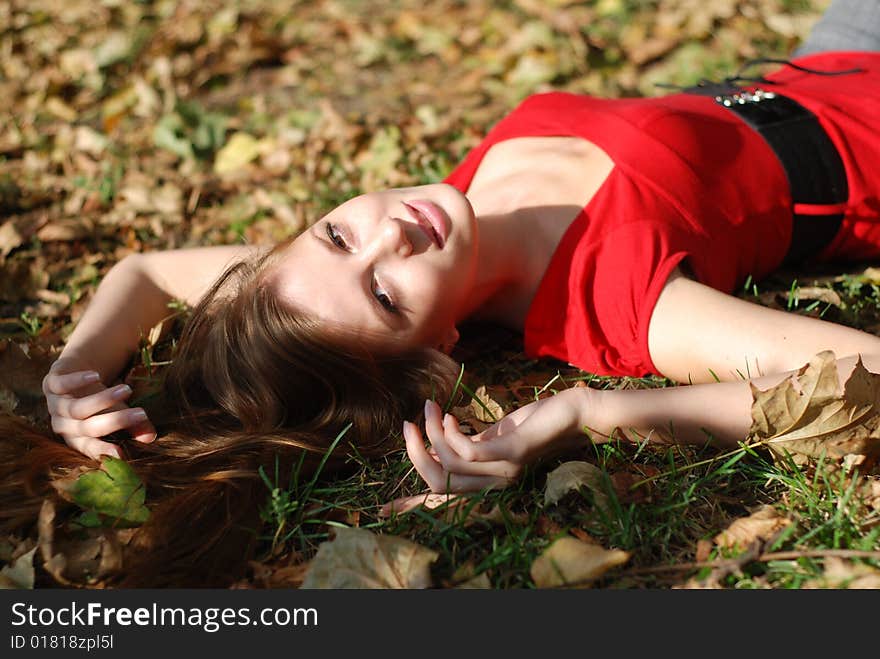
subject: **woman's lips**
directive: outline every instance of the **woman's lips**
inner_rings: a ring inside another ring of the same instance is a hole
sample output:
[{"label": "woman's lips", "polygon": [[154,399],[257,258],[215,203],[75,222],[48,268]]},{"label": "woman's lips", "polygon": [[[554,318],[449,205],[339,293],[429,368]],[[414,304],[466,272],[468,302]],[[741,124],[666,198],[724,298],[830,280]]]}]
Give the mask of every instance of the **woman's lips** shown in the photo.
[{"label": "woman's lips", "polygon": [[431,238],[440,249],[444,247],[448,234],[448,217],[443,209],[438,205],[433,202],[425,200],[414,200],[407,202],[403,202],[413,217],[429,234]]}]

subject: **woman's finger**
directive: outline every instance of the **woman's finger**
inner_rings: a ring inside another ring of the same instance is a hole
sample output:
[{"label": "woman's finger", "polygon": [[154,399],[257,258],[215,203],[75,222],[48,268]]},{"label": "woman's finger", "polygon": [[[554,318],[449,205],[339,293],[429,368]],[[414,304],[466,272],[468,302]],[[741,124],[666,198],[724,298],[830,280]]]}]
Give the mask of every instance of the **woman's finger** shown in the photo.
[{"label": "woman's finger", "polygon": [[117,431],[125,429],[142,422],[146,419],[146,413],[141,408],[125,409],[92,416],[85,420],[78,420],[65,417],[52,417],[52,429],[57,433],[67,437],[83,436],[96,438],[112,434]]},{"label": "woman's finger", "polygon": [[63,395],[71,393],[84,386],[96,383],[100,381],[100,374],[95,371],[80,371],[62,374],[54,373],[50,371],[43,379],[43,390],[44,394],[50,394]]},{"label": "woman's finger", "polygon": [[[493,476],[511,479],[517,476],[520,470],[518,466],[506,460],[484,461],[473,462],[462,458],[450,445],[447,440],[447,435],[440,434],[428,439],[436,450],[444,469],[457,475],[482,476]],[[444,428],[448,431],[452,422],[448,421],[453,417],[447,416],[444,422]]]},{"label": "woman's finger", "polygon": [[80,420],[84,420],[105,410],[109,411],[113,408],[124,409],[117,405],[131,395],[132,389],[128,385],[122,384],[114,387],[105,389],[89,396],[79,397],[62,396],[55,399],[53,414]]},{"label": "woman's finger", "polygon": [[443,468],[441,464],[432,459],[424,445],[422,436],[416,425],[405,421],[404,426],[404,435],[407,452],[416,470],[432,491],[436,493],[476,491],[491,487],[505,486],[510,482],[509,478],[494,476],[475,476],[450,473]]},{"label": "woman's finger", "polygon": [[149,443],[153,441],[157,438],[157,432],[154,425],[148,420],[136,424],[129,428],[129,431],[132,435],[133,439],[142,443]]},{"label": "woman's finger", "polygon": [[477,462],[500,460],[504,460],[509,457],[506,453],[507,436],[502,440],[497,439],[498,436],[478,438],[461,433],[458,421],[454,416],[447,414],[442,421],[446,431],[446,437],[455,452],[465,460]]},{"label": "woman's finger", "polygon": [[431,457],[424,445],[421,435],[414,423],[405,422],[403,431],[407,452],[416,470],[432,491],[439,491],[442,483],[445,492],[445,475],[442,465]]},{"label": "woman's finger", "polygon": [[121,458],[121,454],[118,448],[115,444],[97,439],[93,437],[77,436],[78,437],[65,438],[65,442],[71,447],[80,452],[98,461],[101,455],[109,455],[116,458]]}]

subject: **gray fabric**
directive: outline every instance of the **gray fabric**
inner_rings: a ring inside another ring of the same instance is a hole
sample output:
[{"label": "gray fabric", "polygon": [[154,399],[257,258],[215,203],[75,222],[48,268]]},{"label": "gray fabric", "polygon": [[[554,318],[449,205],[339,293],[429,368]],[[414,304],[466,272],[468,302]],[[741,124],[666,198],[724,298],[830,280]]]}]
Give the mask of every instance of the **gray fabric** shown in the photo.
[{"label": "gray fabric", "polygon": [[825,51],[880,51],[880,0],[833,0],[824,14],[816,23],[808,37],[793,53],[794,57]]}]

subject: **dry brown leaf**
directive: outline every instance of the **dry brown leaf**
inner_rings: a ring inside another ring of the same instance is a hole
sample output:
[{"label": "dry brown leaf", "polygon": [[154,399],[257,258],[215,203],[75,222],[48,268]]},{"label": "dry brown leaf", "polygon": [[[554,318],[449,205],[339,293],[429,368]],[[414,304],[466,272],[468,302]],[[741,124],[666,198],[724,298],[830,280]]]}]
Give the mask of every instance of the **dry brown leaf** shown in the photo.
[{"label": "dry brown leaf", "polygon": [[477,400],[472,400],[470,406],[476,419],[484,423],[493,424],[502,419],[505,414],[502,406],[497,400],[492,397],[487,389],[486,385],[480,385],[474,393]]},{"label": "dry brown leaf", "polygon": [[731,523],[727,529],[715,536],[714,541],[718,546],[728,548],[738,547],[743,548],[747,547],[757,540],[768,541],[780,530],[791,524],[791,520],[782,516],[773,506],[765,505],[746,517],[738,519]]},{"label": "dry brown leaf", "polygon": [[[44,242],[63,241],[71,241],[88,237],[93,235],[95,230],[94,222],[87,218],[81,217],[60,219],[44,225],[36,234],[39,239]],[[72,216],[78,213],[79,209],[70,212]]]},{"label": "dry brown leaf", "polygon": [[586,543],[572,537],[563,537],[552,543],[531,565],[530,575],[538,588],[550,588],[571,585],[589,587],[589,581],[599,578],[609,570],[625,563],[630,558],[630,553],[619,549],[608,550],[594,544]]},{"label": "dry brown leaf", "polygon": [[12,391],[21,403],[27,401],[45,407],[42,390],[42,381],[55,357],[47,351],[24,344],[15,343],[10,340],[0,341],[0,385],[5,387]]},{"label": "dry brown leaf", "polygon": [[829,556],[824,559],[824,572],[821,577],[808,582],[804,587],[810,588],[880,589],[880,569],[864,564],[847,561],[835,556]]},{"label": "dry brown leaf", "polygon": [[7,565],[0,569],[0,589],[33,589],[34,585],[35,575],[33,564],[33,560],[37,547],[35,546],[29,551],[19,557]]},{"label": "dry brown leaf", "polygon": [[17,229],[13,221],[9,220],[0,225],[0,262],[14,249],[20,246],[23,242],[23,238]]},{"label": "dry brown leaf", "polygon": [[455,588],[462,589],[491,589],[492,587],[489,577],[486,573],[482,573],[464,582],[458,584]]},{"label": "dry brown leaf", "polygon": [[[528,513],[514,513],[507,509],[502,509],[499,504],[495,504],[488,512],[482,512],[478,505],[471,508],[463,522],[465,526],[481,521],[487,522],[492,524],[503,525],[509,522],[516,524],[526,524],[528,520]],[[462,497],[446,510],[452,511],[457,507],[461,507],[466,503],[467,499]]]},{"label": "dry brown leaf", "polygon": [[12,414],[18,405],[19,401],[14,392],[3,384],[0,384],[0,414]]},{"label": "dry brown leaf", "polygon": [[490,589],[492,586],[487,572],[476,573],[476,566],[473,562],[469,561],[460,565],[456,568],[448,582],[444,582],[444,587],[450,586],[460,589]]},{"label": "dry brown leaf", "polygon": [[548,474],[544,497],[544,505],[555,504],[571,491],[577,491],[580,487],[585,486],[592,492],[596,506],[607,514],[610,510],[610,504],[608,496],[604,488],[604,472],[597,466],[587,462],[579,461],[569,461],[559,466]]},{"label": "dry brown leaf", "polygon": [[695,554],[695,560],[698,562],[703,562],[708,560],[712,552],[713,544],[708,540],[704,539],[700,539],[697,543]]},{"label": "dry brown leaf", "polygon": [[865,370],[860,358],[840,395],[836,363],[832,351],[824,351],[816,356],[794,376],[763,392],[751,385],[753,396],[751,438],[764,442],[778,455],[788,453],[818,458],[823,452],[832,457],[841,458],[848,454],[872,455],[880,450],[880,434],[878,430],[880,406],[880,376]]},{"label": "dry brown leaf", "polygon": [[803,287],[796,289],[795,297],[799,300],[817,300],[834,305],[839,308],[843,306],[842,301],[838,293],[831,288],[825,287]]},{"label": "dry brown leaf", "polygon": [[426,588],[431,585],[430,566],[438,557],[438,553],[402,538],[388,535],[377,535],[365,529],[340,527],[336,529],[336,535],[333,540],[321,544],[315,557],[311,562],[301,588],[386,589],[413,589]]},{"label": "dry brown leaf", "polygon": [[56,528],[56,508],[53,500],[45,499],[38,517],[38,546],[43,563],[43,568],[60,584],[66,586],[93,585],[102,579],[119,572],[123,564],[123,547],[131,540],[133,529],[76,528],[75,532],[66,533],[61,529]]}]

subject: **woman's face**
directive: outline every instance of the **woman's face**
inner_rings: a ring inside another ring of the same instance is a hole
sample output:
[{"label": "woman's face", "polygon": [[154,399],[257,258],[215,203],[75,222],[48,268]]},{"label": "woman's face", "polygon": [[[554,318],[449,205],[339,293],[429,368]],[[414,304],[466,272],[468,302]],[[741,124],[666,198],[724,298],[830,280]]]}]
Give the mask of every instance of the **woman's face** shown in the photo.
[{"label": "woman's face", "polygon": [[478,237],[473,209],[464,195],[448,184],[436,184],[367,193],[344,202],[302,233],[284,251],[268,273],[268,281],[283,302],[321,320],[353,332],[375,350],[394,352],[417,346],[438,347],[455,343],[458,337],[455,326],[468,298],[475,274]]}]

